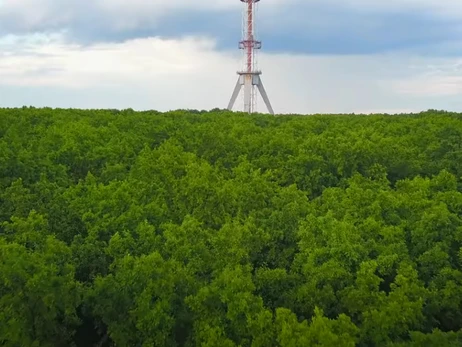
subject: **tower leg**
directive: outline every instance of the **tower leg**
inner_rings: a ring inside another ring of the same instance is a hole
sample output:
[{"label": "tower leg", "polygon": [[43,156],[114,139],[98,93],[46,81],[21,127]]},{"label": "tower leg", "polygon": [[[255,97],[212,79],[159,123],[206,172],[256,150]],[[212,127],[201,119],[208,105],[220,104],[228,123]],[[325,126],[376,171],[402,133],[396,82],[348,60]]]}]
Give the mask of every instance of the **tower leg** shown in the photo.
[{"label": "tower leg", "polygon": [[253,85],[252,80],[252,75],[243,75],[244,79],[244,112],[251,113],[252,113],[252,89]]},{"label": "tower leg", "polygon": [[261,79],[260,76],[256,76],[258,77],[258,81],[257,85],[260,93],[267,108],[270,114],[274,115],[274,111],[273,110],[270,102],[266,92],[265,90]]},{"label": "tower leg", "polygon": [[232,109],[237,98],[239,94],[241,87],[241,76],[239,76],[229,103],[228,106],[228,110],[232,110]]}]

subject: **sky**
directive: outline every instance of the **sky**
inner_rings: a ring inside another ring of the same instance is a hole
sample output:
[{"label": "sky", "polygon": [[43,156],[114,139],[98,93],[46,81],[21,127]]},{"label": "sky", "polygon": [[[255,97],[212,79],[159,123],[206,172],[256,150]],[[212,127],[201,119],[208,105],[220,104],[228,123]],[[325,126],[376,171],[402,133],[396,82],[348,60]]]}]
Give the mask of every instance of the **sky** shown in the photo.
[{"label": "sky", "polygon": [[[241,32],[243,3],[237,0],[194,1],[189,0],[0,0],[0,107],[19,107],[23,106],[77,108],[131,108],[137,110],[209,109],[226,107],[237,79],[236,71],[242,68],[242,53],[238,48]],[[346,113],[407,113],[433,109],[462,111],[462,1],[450,0],[261,0],[257,7],[257,37],[264,42],[258,57],[264,85],[276,114]],[[258,111],[266,112],[263,102],[258,100]],[[242,96],[234,109],[242,110]]]}]

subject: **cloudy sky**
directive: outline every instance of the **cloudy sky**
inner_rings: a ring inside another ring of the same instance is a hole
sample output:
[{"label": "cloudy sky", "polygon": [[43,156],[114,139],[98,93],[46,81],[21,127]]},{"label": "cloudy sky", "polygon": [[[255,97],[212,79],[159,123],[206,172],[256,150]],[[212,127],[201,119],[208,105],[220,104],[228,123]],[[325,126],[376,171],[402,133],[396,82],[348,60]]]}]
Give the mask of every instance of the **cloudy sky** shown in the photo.
[{"label": "cloudy sky", "polygon": [[[35,106],[94,108],[132,108],[137,110],[206,109],[226,107],[237,78],[236,71],[241,68],[241,53],[237,48],[241,30],[242,3],[236,0],[195,1],[189,0],[0,0],[0,107]],[[324,113],[417,112],[431,108],[462,111],[462,1],[454,0],[261,0],[258,6],[258,37],[264,42],[259,57],[259,66],[263,71],[262,79],[276,113]],[[257,110],[266,111],[261,100]]]}]

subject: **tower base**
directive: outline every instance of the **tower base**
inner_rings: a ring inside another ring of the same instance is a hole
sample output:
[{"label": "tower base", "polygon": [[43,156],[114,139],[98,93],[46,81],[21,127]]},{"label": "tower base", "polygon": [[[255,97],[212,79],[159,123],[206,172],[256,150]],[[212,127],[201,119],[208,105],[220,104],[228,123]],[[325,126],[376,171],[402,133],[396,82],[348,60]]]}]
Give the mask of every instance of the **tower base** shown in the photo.
[{"label": "tower base", "polygon": [[232,109],[241,89],[242,86],[244,86],[244,111],[250,113],[252,112],[252,86],[257,86],[257,87],[270,114],[275,115],[271,105],[268,97],[265,90],[260,76],[262,72],[258,71],[256,72],[238,72],[239,76],[235,87],[228,106],[228,110],[232,110]]}]

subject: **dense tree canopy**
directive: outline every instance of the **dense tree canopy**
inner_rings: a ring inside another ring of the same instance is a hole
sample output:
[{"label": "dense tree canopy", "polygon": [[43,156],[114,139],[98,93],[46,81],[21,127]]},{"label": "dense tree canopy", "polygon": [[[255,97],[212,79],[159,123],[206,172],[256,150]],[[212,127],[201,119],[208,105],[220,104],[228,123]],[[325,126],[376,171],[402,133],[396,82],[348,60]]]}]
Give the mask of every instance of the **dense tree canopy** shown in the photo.
[{"label": "dense tree canopy", "polygon": [[462,115],[432,110],[412,115],[252,116],[220,110],[196,112],[183,110],[164,113],[109,110],[0,109],[0,346],[218,346],[222,347],[301,346],[462,346]]}]

